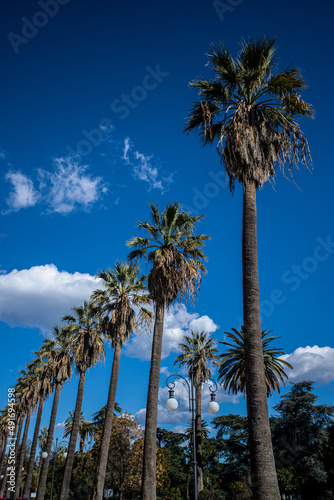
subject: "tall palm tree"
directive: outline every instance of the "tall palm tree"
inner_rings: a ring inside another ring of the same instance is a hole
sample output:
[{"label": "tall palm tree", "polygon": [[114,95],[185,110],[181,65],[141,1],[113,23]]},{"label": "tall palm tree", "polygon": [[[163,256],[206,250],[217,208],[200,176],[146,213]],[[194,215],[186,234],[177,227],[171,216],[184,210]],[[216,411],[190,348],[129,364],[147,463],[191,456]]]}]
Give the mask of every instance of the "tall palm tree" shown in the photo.
[{"label": "tall palm tree", "polygon": [[69,344],[71,340],[71,336],[62,328],[54,326],[54,332],[55,340],[48,339],[48,347],[44,353],[47,358],[46,375],[52,382],[54,389],[54,396],[49,425],[46,445],[44,450],[48,455],[43,459],[40,471],[40,475],[37,493],[37,500],[44,500],[47,477],[48,469],[50,460],[56,422],[56,418],[60,394],[63,384],[71,378],[72,374],[72,355],[69,348]]},{"label": "tall palm tree", "polygon": [[[236,328],[231,328],[234,333],[228,332],[224,332],[233,343],[224,341],[219,343],[229,347],[225,353],[220,356],[219,374],[218,378],[225,389],[233,393],[242,392],[246,395],[246,359],[244,337],[244,329],[242,325],[240,333]],[[281,337],[275,336],[266,337],[274,330],[262,331],[263,355],[267,393],[267,396],[271,396],[276,389],[280,394],[280,382],[285,385],[286,374],[283,367],[293,369],[290,363],[283,359],[277,359],[285,353],[282,349],[269,346],[272,341]]]},{"label": "tall palm tree", "polygon": [[62,318],[68,323],[65,329],[72,337],[70,347],[75,363],[76,370],[79,375],[79,382],[72,429],[65,466],[60,495],[60,500],[68,500],[70,483],[79,428],[81,411],[83,399],[86,374],[89,369],[104,357],[105,349],[96,319],[97,310],[92,301],[88,302],[85,301],[83,306],[75,307],[72,309],[76,316],[68,315]]},{"label": "tall palm tree", "polygon": [[18,380],[18,396],[20,400],[20,404],[24,407],[26,415],[25,425],[23,435],[22,441],[17,459],[17,468],[15,482],[16,482],[15,491],[15,496],[16,498],[20,496],[20,492],[22,471],[26,450],[26,446],[31,415],[32,411],[36,405],[37,390],[38,382],[33,369],[33,364],[27,364],[27,371],[23,370],[19,373],[23,374]]},{"label": "tall palm tree", "polygon": [[[3,480],[5,476],[6,465],[5,467],[7,447],[9,435],[8,420],[9,422],[8,410],[8,406],[4,406],[6,407],[1,411],[0,424],[2,439],[0,463],[0,476],[3,475]],[[1,483],[0,488],[1,490],[2,485]]]},{"label": "tall palm tree", "polygon": [[49,340],[45,339],[39,351],[35,352],[36,357],[31,364],[31,369],[34,373],[36,388],[36,401],[38,405],[38,409],[31,449],[28,465],[27,473],[24,486],[23,497],[28,498],[30,495],[33,478],[33,473],[37,448],[40,427],[45,399],[52,391],[52,381],[49,376],[49,372],[47,368],[47,358],[44,354],[45,348],[48,353]]},{"label": "tall palm tree", "polygon": [[208,56],[208,65],[215,74],[215,80],[196,79],[189,85],[197,90],[200,100],[192,108],[185,131],[197,130],[204,144],[217,143],[217,150],[230,182],[230,187],[233,192],[235,179],[243,185],[243,200],[242,262],[243,270],[243,313],[245,330],[247,410],[249,422],[252,487],[254,500],[279,500],[280,496],[276,474],[269,422],[263,361],[260,312],[257,249],[257,231],[256,190],[275,176],[275,167],[279,166],[284,173],[292,174],[293,167],[298,167],[298,161],[305,165],[311,164],[307,141],[296,120],[300,116],[312,116],[312,107],[302,99],[299,93],[307,84],[297,68],[290,66],[280,73],[276,73],[275,40],[265,38],[257,40],[250,39],[242,42],[241,50],[236,58],[232,58],[227,47],[221,43],[212,46]]},{"label": "tall palm tree", "polygon": [[106,337],[111,340],[114,351],[112,370],[110,381],[108,398],[102,436],[97,469],[97,478],[93,496],[93,500],[103,500],[103,494],[114,412],[122,346],[128,341],[131,332],[145,328],[151,324],[151,312],[144,307],[151,302],[145,283],[146,275],[138,276],[140,271],[136,265],[117,261],[113,269],[101,272],[98,276],[102,281],[104,289],[98,289],[93,293],[92,298],[99,307],[99,315],[103,318],[101,322],[102,330]]},{"label": "tall palm tree", "polygon": [[129,260],[144,258],[152,265],[148,278],[148,289],[155,306],[155,317],[146,414],[143,466],[143,475],[141,496],[142,500],[152,500],[156,498],[156,437],[158,406],[158,396],[165,308],[170,306],[176,300],[185,296],[196,297],[201,277],[201,271],[206,272],[202,261],[207,259],[202,249],[206,240],[210,239],[205,235],[193,235],[196,222],[200,220],[202,216],[195,217],[186,212],[182,211],[178,203],[169,203],[161,215],[158,206],[151,203],[151,222],[138,222],[139,230],[144,230],[147,237],[135,237],[126,243],[130,247],[138,247],[129,254]]},{"label": "tall palm tree", "polygon": [[202,453],[202,429],[201,406],[201,384],[199,380],[211,377],[211,371],[208,365],[218,366],[219,352],[216,347],[216,343],[214,339],[210,338],[205,332],[197,332],[191,331],[191,335],[184,336],[185,342],[178,345],[182,352],[176,359],[174,364],[179,364],[179,367],[186,365],[190,374],[191,371],[196,392],[196,418],[195,425],[196,441],[197,481],[197,487],[198,493],[203,490],[203,476]]}]

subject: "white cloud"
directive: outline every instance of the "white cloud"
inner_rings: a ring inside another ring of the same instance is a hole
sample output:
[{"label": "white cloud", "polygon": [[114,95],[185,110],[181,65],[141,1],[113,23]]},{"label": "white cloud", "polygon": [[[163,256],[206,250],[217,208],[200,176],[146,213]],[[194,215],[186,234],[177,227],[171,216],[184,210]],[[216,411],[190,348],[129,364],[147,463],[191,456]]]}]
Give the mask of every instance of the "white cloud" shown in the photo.
[{"label": "white cloud", "polygon": [[77,161],[70,157],[54,158],[54,164],[55,168],[54,172],[49,172],[41,169],[39,172],[40,180],[40,187],[42,191],[47,191],[46,198],[49,211],[63,214],[67,214],[78,208],[88,209],[94,203],[99,199],[102,194],[107,192],[107,188],[103,183],[101,177],[93,177],[86,173],[88,165],[79,165]]},{"label": "white cloud", "polygon": [[65,429],[65,421],[64,421],[60,423],[57,423],[55,427],[58,429]]},{"label": "white cloud", "polygon": [[[205,331],[207,333],[212,333],[216,331],[218,327],[209,316],[201,316],[197,313],[189,313],[184,304],[178,304],[173,306],[165,312],[163,341],[162,350],[162,359],[166,358],[172,352],[180,352],[179,345],[183,340],[183,336],[191,330]],[[151,358],[152,332],[149,336],[146,334],[141,334],[135,333],[125,347],[125,352],[126,356],[148,360]]]},{"label": "white cloud", "polygon": [[7,152],[0,146],[0,160],[3,159],[1,160],[6,160],[8,156]]},{"label": "white cloud", "polygon": [[322,347],[316,345],[312,346],[300,347],[290,354],[283,355],[282,358],[289,362],[293,366],[293,370],[284,369],[288,375],[291,382],[298,382],[304,380],[310,380],[321,383],[326,384],[334,380],[334,349],[328,346]]},{"label": "white cloud", "polygon": [[83,300],[88,300],[91,294],[99,285],[99,280],[89,274],[82,274],[78,272],[72,274],[65,271],[59,271],[54,264],[36,266],[29,269],[14,270],[7,274],[0,275],[0,320],[13,326],[17,325],[39,329],[44,333],[50,332],[53,324],[59,324],[62,316],[69,313],[72,307],[82,304]]},{"label": "white cloud", "polygon": [[94,177],[87,172],[88,166],[79,164],[76,160],[69,156],[67,157],[53,158],[53,171],[49,171],[44,169],[38,169],[38,176],[39,186],[36,190],[32,179],[20,172],[9,171],[4,178],[12,183],[12,188],[6,201],[9,208],[6,213],[7,213],[34,206],[38,203],[47,204],[47,211],[65,215],[77,209],[82,209],[87,210],[105,194],[108,190],[101,177]]},{"label": "white cloud", "polygon": [[25,175],[20,172],[9,171],[4,178],[12,184],[12,188],[6,201],[9,208],[8,212],[14,212],[19,210],[23,208],[33,207],[39,200],[40,195],[35,189],[33,182]]},{"label": "white cloud", "polygon": [[[172,181],[172,175],[159,179],[160,172],[159,169],[159,162],[156,162],[153,155],[149,156],[134,150],[132,154],[133,145],[128,136],[124,141],[123,153],[121,157],[125,164],[132,167],[132,174],[135,179],[148,183],[149,189],[157,189],[163,192]],[[131,154],[133,158],[129,158]]]}]

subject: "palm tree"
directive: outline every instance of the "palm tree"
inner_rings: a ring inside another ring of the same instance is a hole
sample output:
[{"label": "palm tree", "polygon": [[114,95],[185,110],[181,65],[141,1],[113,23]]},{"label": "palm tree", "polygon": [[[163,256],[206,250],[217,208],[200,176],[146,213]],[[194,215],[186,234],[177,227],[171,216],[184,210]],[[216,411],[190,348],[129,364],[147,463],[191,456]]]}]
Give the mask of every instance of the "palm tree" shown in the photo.
[{"label": "palm tree", "polygon": [[[83,453],[85,444],[86,437],[92,437],[94,433],[95,428],[94,423],[89,420],[85,420],[83,411],[80,412],[79,429],[80,442],[79,447],[79,453]],[[74,411],[70,411],[68,416],[65,421],[65,426],[64,431],[63,438],[66,438],[71,435],[73,427],[74,417]]]},{"label": "palm tree", "polygon": [[78,434],[80,423],[80,418],[83,399],[85,381],[87,370],[97,363],[100,359],[104,357],[105,349],[98,326],[96,319],[97,310],[92,301],[88,302],[85,301],[83,306],[75,307],[72,309],[76,316],[68,315],[62,319],[69,323],[65,328],[66,332],[72,337],[70,347],[75,363],[76,370],[79,375],[79,382],[72,429],[60,495],[60,500],[68,500],[70,483]]},{"label": "palm tree", "polygon": [[47,340],[48,344],[44,354],[47,358],[46,375],[52,382],[54,389],[54,396],[46,444],[44,450],[48,455],[43,459],[40,471],[40,476],[37,493],[37,500],[44,500],[47,477],[48,469],[50,460],[55,428],[57,412],[60,394],[63,384],[71,378],[72,374],[72,355],[69,349],[69,343],[71,339],[70,335],[62,328],[54,326],[54,332],[55,340]]},{"label": "palm tree", "polygon": [[141,496],[142,500],[153,500],[156,496],[156,437],[158,406],[158,396],[165,307],[169,308],[174,301],[188,295],[194,300],[197,294],[201,277],[201,271],[206,272],[202,261],[207,259],[201,248],[204,246],[204,241],[210,239],[205,235],[193,235],[194,226],[203,216],[195,217],[181,210],[178,203],[169,203],[160,215],[158,206],[151,203],[151,222],[139,222],[138,227],[146,232],[147,238],[135,237],[126,243],[130,247],[138,247],[129,254],[129,260],[144,258],[152,265],[148,278],[148,289],[155,306],[155,321],[154,328],[146,414],[143,467],[143,476]]},{"label": "palm tree", "polygon": [[[244,329],[242,325],[240,333],[237,329],[232,328],[234,333],[228,332],[224,332],[233,343],[224,341],[220,343],[230,347],[225,353],[221,355],[218,378],[225,389],[233,393],[242,392],[246,395],[246,361],[244,337]],[[283,366],[293,369],[290,363],[283,359],[276,359],[284,354],[284,350],[273,347],[267,345],[275,339],[281,338],[279,336],[275,336],[266,337],[274,330],[262,331],[263,357],[264,361],[267,396],[271,396],[276,389],[280,394],[280,381],[285,385],[285,379],[287,375],[284,371]]]},{"label": "palm tree", "polygon": [[20,496],[20,491],[22,471],[24,459],[26,452],[26,446],[31,415],[32,411],[36,405],[38,385],[38,381],[34,369],[34,365],[31,363],[27,365],[27,371],[23,370],[19,372],[23,375],[18,380],[18,396],[20,400],[20,403],[24,409],[26,414],[26,418],[22,441],[18,457],[17,458],[17,465],[15,493],[16,498]]},{"label": "palm tree", "polygon": [[37,448],[38,439],[44,404],[45,399],[52,391],[52,381],[50,380],[49,373],[47,369],[47,358],[45,358],[44,351],[48,352],[49,340],[44,340],[42,346],[39,351],[35,352],[36,357],[33,361],[30,366],[33,372],[36,386],[35,388],[37,395],[38,410],[37,415],[29,460],[23,495],[26,498],[30,497],[30,493],[33,479],[33,473]]},{"label": "palm tree", "polygon": [[217,150],[230,182],[230,187],[233,192],[235,179],[243,185],[243,222],[242,245],[243,287],[243,312],[245,331],[247,410],[249,421],[251,468],[254,500],[262,499],[280,500],[269,422],[262,349],[257,252],[257,232],[256,190],[275,176],[275,167],[279,166],[284,174],[292,174],[293,167],[298,167],[299,161],[306,166],[312,164],[307,141],[296,120],[300,116],[313,116],[312,107],[301,99],[299,92],[307,85],[297,68],[290,66],[280,73],[276,73],[275,40],[265,38],[257,40],[250,39],[242,42],[241,50],[236,59],[232,58],[227,47],[221,43],[212,46],[208,56],[208,66],[214,71],[215,79],[211,81],[200,78],[192,81],[190,87],[197,89],[200,99],[192,108],[185,131],[198,130],[204,145],[217,142]]},{"label": "palm tree", "polygon": [[[113,362],[105,417],[101,442],[101,446],[98,457],[97,476],[93,497],[94,500],[103,500],[103,495],[113,418],[115,409],[116,395],[122,346],[128,340],[131,332],[145,328],[151,324],[151,312],[142,307],[151,303],[145,284],[146,275],[139,276],[139,268],[135,265],[127,263],[117,262],[114,268],[102,272],[97,276],[103,281],[104,290],[98,289],[93,293],[92,298],[98,305],[100,309],[99,315],[103,318],[101,324],[103,333],[110,339],[114,350]],[[138,313],[138,321],[135,314]]]},{"label": "palm tree", "polygon": [[191,335],[184,336],[185,342],[178,345],[182,352],[175,360],[174,364],[178,363],[180,367],[186,364],[189,374],[192,373],[193,380],[196,392],[196,420],[195,424],[196,440],[197,482],[197,489],[198,493],[203,490],[203,476],[202,453],[202,429],[201,406],[201,385],[200,380],[211,377],[210,364],[218,367],[219,352],[216,348],[216,344],[214,339],[210,338],[208,334],[191,331]]}]

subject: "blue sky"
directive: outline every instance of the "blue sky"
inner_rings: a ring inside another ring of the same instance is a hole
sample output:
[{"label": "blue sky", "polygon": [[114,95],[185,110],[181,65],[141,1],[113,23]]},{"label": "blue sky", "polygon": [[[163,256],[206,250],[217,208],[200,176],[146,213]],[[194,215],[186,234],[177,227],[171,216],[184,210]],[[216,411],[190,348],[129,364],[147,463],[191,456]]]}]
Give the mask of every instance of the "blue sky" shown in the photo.
[{"label": "blue sky", "polygon": [[[195,308],[186,303],[172,308],[167,317],[162,368],[159,425],[179,429],[188,419],[184,389],[179,387],[180,410],[169,417],[163,409],[167,393],[165,385],[166,374],[174,372],[173,364],[182,336],[192,328],[204,329],[219,341],[224,340],[224,332],[241,325],[242,303],[241,272],[241,229],[242,201],[240,185],[231,196],[215,149],[203,149],[195,137],[182,134],[185,119],[196,96],[187,83],[197,76],[211,77],[205,58],[211,42],[224,41],[235,56],[241,37],[276,36],[280,70],[292,63],[300,67],[309,85],[303,96],[315,107],[316,119],[301,121],[301,126],[308,138],[314,163],[313,173],[303,169],[295,172],[298,188],[278,173],[274,189],[268,184],[258,194],[258,240],[262,327],[282,336],[277,342],[295,368],[290,380],[314,379],[319,402],[334,404],[333,286],[334,258],[332,138],[333,72],[331,61],[333,6],[326,2],[282,0],[276,9],[267,1],[248,0],[161,2],[109,2],[105,0],[68,0],[36,1],[6,0],[0,21],[2,74],[0,100],[1,219],[0,232],[0,332],[2,349],[0,405],[6,404],[7,389],[15,384],[16,378],[60,318],[82,302],[96,288],[95,274],[127,256],[126,240],[137,234],[136,222],[148,218],[150,201],[162,205],[176,200],[193,213],[206,214],[198,229],[212,237],[206,248],[209,261]],[[149,365],[149,339],[135,336],[123,352],[117,400],[123,409],[137,415],[142,423],[146,399]],[[83,409],[86,419],[105,404],[113,356],[109,350],[105,364],[92,368],[88,374]],[[74,407],[77,382],[75,375],[62,392],[57,420],[59,437],[62,423]],[[229,396],[219,389],[220,413],[245,413],[244,398]],[[50,401],[45,409],[42,426],[48,425]],[[270,408],[279,400],[277,394],[268,400]]]}]

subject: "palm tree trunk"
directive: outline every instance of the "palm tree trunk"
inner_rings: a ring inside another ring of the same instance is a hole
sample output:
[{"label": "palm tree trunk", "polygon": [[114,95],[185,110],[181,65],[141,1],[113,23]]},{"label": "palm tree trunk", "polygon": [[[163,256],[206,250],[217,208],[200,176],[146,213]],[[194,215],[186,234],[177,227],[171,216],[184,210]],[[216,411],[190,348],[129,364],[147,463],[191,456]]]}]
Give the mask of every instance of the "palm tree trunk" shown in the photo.
[{"label": "palm tree trunk", "polygon": [[6,452],[7,448],[8,438],[8,434],[5,434],[3,444],[4,445],[2,451],[0,462],[0,475],[2,474],[4,469]]},{"label": "palm tree trunk", "polygon": [[[20,442],[23,425],[24,420],[24,416],[20,417],[19,416],[18,425],[18,429],[16,438],[15,449],[15,462],[16,472],[19,458]],[[6,496],[11,497],[11,494],[9,488],[10,487],[8,483]]]},{"label": "palm tree trunk", "polygon": [[29,498],[30,496],[31,487],[33,475],[33,471],[35,463],[35,459],[37,448],[38,438],[43,409],[44,403],[44,398],[40,398],[39,407],[35,426],[33,439],[32,443],[31,450],[26,478],[25,483],[23,495],[24,498]]},{"label": "palm tree trunk", "polygon": [[77,439],[80,427],[81,411],[83,399],[86,371],[82,371],[80,374],[76,403],[70,440],[64,473],[63,478],[59,500],[68,500],[70,484],[77,441]]},{"label": "palm tree trunk", "polygon": [[260,312],[258,268],[257,251],[257,227],[256,188],[255,183],[247,180],[243,182],[243,225],[242,248],[243,283],[243,307],[245,338],[247,406],[249,433],[249,446],[251,459],[252,491],[254,500],[280,500],[280,494],[277,479],[269,422],[264,367]]},{"label": "palm tree trunk", "polygon": [[143,461],[143,471],[141,495],[141,500],[156,500],[156,453],[157,431],[158,405],[158,398],[161,360],[163,332],[164,326],[164,303],[157,302],[155,309],[155,320],[150,371],[146,413]]},{"label": "palm tree trunk", "polygon": [[45,459],[41,458],[42,462],[42,466],[40,472],[40,476],[37,493],[37,500],[44,500],[48,469],[49,465],[52,447],[57,413],[59,398],[62,386],[61,384],[57,384],[56,386],[53,403],[51,414],[47,441],[45,450],[48,454]]},{"label": "palm tree trunk", "polygon": [[0,475],[3,474],[3,477],[0,488],[0,497],[3,497],[4,489],[7,477],[7,470],[6,457],[6,453],[8,441],[8,435],[6,435],[5,440],[4,447],[2,453],[1,460]]},{"label": "palm tree trunk", "polygon": [[202,453],[202,433],[201,410],[201,383],[196,386],[196,418],[195,422],[196,442],[196,450],[197,472],[197,489],[198,495],[203,489],[203,476]]},{"label": "palm tree trunk", "polygon": [[97,471],[97,476],[95,490],[94,488],[93,500],[103,500],[103,494],[108,457],[113,419],[115,408],[116,395],[118,380],[122,344],[119,340],[115,346],[110,384],[105,419],[101,441]]},{"label": "palm tree trunk", "polygon": [[[6,489],[6,484],[8,472],[7,468],[9,464],[8,463],[8,455],[7,457],[7,461],[5,458],[4,469],[4,476],[1,483],[0,492],[0,497],[3,497]],[[9,441],[10,439],[10,444],[8,444],[9,447],[14,445],[19,422],[20,418],[16,421],[13,435],[8,436]]]},{"label": "palm tree trunk", "polygon": [[18,498],[20,495],[21,479],[22,473],[22,469],[24,461],[26,445],[28,435],[29,425],[30,425],[31,409],[29,409],[26,417],[26,421],[23,436],[22,443],[20,449],[17,472],[15,480],[16,480],[15,493],[15,498]]}]

